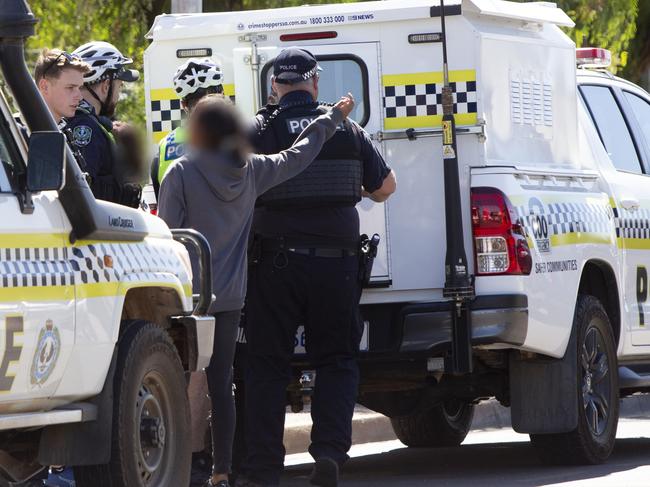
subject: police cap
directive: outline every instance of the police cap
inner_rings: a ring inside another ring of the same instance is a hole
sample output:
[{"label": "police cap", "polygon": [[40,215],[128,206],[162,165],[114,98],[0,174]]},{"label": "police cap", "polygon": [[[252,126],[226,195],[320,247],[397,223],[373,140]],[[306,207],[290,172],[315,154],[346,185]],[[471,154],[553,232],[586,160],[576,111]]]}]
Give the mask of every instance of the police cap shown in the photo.
[{"label": "police cap", "polygon": [[273,66],[273,72],[276,82],[283,84],[292,84],[310,79],[318,73],[321,69],[316,59],[313,54],[306,50],[295,47],[291,47],[283,50],[275,59]]}]

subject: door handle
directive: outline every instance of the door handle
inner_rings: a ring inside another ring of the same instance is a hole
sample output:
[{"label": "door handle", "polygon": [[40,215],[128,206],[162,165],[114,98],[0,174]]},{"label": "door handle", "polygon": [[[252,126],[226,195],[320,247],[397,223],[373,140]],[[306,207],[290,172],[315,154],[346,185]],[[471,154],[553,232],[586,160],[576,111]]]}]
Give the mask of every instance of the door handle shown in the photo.
[{"label": "door handle", "polygon": [[639,200],[632,198],[625,198],[621,200],[621,204],[624,209],[631,211],[635,211],[639,209],[640,208],[640,204]]}]

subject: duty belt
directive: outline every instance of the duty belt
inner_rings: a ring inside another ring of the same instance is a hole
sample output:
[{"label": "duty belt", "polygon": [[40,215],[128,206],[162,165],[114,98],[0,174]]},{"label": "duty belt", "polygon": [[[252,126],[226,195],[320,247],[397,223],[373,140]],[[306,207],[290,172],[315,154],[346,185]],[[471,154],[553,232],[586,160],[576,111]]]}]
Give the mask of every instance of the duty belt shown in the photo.
[{"label": "duty belt", "polygon": [[346,242],[336,243],[324,245],[325,244],[313,244],[276,238],[262,239],[261,244],[261,249],[262,253],[268,253],[287,252],[314,257],[337,258],[354,256],[358,256],[358,243]]}]

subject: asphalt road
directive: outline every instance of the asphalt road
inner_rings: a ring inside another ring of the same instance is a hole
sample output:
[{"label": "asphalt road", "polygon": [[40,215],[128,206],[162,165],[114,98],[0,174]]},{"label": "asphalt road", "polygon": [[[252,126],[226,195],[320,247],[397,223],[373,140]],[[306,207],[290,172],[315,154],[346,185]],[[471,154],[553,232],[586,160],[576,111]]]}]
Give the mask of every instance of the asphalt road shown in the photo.
[{"label": "asphalt road", "polygon": [[[570,486],[625,487],[629,486],[650,487],[650,420],[620,420],[616,446],[611,459],[605,465],[572,467],[549,467],[541,464],[529,442],[527,435],[520,435],[509,429],[493,431],[476,431],[471,433],[460,448],[433,450],[413,450],[405,448],[400,442],[394,441],[354,446],[351,452],[352,458],[343,471],[340,485],[347,487],[403,487],[420,486],[497,487]],[[303,454],[287,456],[287,471],[282,485],[288,487],[306,486],[310,468],[310,458]]]}]

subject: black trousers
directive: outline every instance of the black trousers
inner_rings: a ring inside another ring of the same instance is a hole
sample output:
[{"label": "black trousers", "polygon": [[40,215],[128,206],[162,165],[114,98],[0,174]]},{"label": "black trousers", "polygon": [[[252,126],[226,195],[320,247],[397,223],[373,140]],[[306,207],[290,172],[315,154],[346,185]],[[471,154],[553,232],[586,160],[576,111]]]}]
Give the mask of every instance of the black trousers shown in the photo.
[{"label": "black trousers", "polygon": [[246,433],[247,455],[242,471],[252,480],[273,485],[278,484],[283,468],[285,450],[283,444],[284,421],[287,401],[286,390],[292,375],[290,364],[293,353],[296,329],[304,324],[308,357],[316,373],[315,388],[311,411],[313,422],[310,451],[313,458],[330,457],[341,464],[347,460],[347,453],[351,445],[351,425],[358,389],[359,376],[357,360],[362,327],[359,317],[358,261],[356,257],[314,257],[287,252],[278,254],[264,254],[258,264],[252,268],[247,295],[246,335],[248,346],[248,364],[246,376]]},{"label": "black trousers", "polygon": [[206,369],[208,387],[211,401],[211,409],[210,420],[213,451],[213,473],[225,474],[231,472],[233,442],[235,434],[236,413],[233,392],[233,362],[235,353],[236,339],[242,310],[235,310],[215,313],[215,327],[213,353],[209,365]]}]

